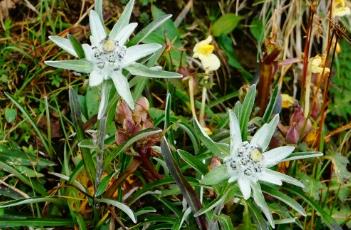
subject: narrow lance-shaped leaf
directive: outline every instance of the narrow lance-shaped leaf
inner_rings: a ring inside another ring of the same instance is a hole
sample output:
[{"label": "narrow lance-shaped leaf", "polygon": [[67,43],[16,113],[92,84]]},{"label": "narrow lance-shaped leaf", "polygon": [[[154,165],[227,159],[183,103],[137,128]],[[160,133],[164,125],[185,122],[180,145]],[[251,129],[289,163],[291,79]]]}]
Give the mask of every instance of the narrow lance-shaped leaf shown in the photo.
[{"label": "narrow lance-shaped leaf", "polygon": [[263,192],[264,192],[273,197],[274,197],[283,202],[292,208],[300,214],[304,216],[306,216],[306,213],[303,207],[297,202],[292,198],[281,192],[275,187],[266,185],[261,185],[262,187]]},{"label": "narrow lance-shaped leaf", "polygon": [[81,44],[80,43],[74,36],[70,35],[68,35],[68,38],[74,49],[76,54],[78,55],[78,57],[82,59],[85,58],[85,54]]},{"label": "narrow lance-shaped leaf", "polygon": [[[163,156],[172,176],[175,180],[183,195],[186,200],[187,204],[192,208],[193,212],[196,212],[201,209],[201,203],[194,190],[189,183],[184,177],[181,172],[179,167],[174,160],[166,139],[163,136],[161,143],[161,151]],[[207,223],[205,218],[202,214],[202,216],[196,217],[196,221],[200,229],[207,229]]]},{"label": "narrow lance-shaped leaf", "polygon": [[295,152],[293,153],[287,158],[282,161],[284,162],[286,161],[297,160],[311,158],[313,158],[323,156],[323,153],[319,152]]},{"label": "narrow lance-shaped leaf", "polygon": [[253,218],[257,224],[256,227],[259,230],[265,230],[269,229],[269,227],[261,212],[255,203],[250,199],[246,201],[246,202],[250,211],[249,213],[253,216]]},{"label": "narrow lance-shaped leaf", "polygon": [[318,203],[312,200],[312,199],[305,195],[305,193],[300,189],[293,188],[283,187],[284,189],[297,196],[301,198],[315,210],[320,216],[325,224],[332,230],[342,230],[342,229],[331,216],[331,215],[326,212]]},{"label": "narrow lance-shaped leaf", "polygon": [[172,98],[170,93],[168,91],[166,99],[165,117],[164,126],[164,130],[168,130],[166,129],[168,128],[170,124],[170,120],[171,106],[171,100]]},{"label": "narrow lance-shaped leaf", "polygon": [[131,220],[135,223],[137,222],[136,218],[132,210],[126,205],[122,203],[115,200],[108,199],[104,198],[100,199],[97,199],[98,202],[100,202],[108,204],[116,207],[128,215]]},{"label": "narrow lance-shaped leaf", "polygon": [[123,13],[121,15],[116,23],[113,27],[110,33],[110,37],[115,37],[122,29],[124,27],[129,23],[133,8],[135,0],[130,0],[129,2],[124,9]]},{"label": "narrow lance-shaped leaf", "polygon": [[[69,104],[70,106],[73,123],[76,129],[78,140],[78,141],[82,141],[85,139],[84,134],[83,128],[82,127],[81,114],[79,102],[77,93],[71,88],[69,88]],[[90,153],[89,149],[83,148],[81,148],[82,156],[85,168],[88,174],[89,178],[93,181],[95,181],[96,171],[95,167],[94,162]]]},{"label": "narrow lance-shaped leaf", "polygon": [[205,207],[204,207],[198,211],[198,212],[194,214],[195,217],[204,214],[220,205],[223,203],[226,197],[226,194],[214,200]]},{"label": "narrow lance-shaped leaf", "polygon": [[63,69],[72,70],[78,72],[85,73],[89,73],[91,72],[93,67],[92,66],[90,62],[84,59],[80,59],[82,60],[71,60],[53,61],[45,61],[45,65],[46,64],[52,67]]},{"label": "narrow lance-shaped leaf", "polygon": [[[47,192],[43,186],[42,184],[38,183],[38,181],[36,180],[31,180],[25,176],[19,171],[13,167],[5,163],[0,161],[0,167],[1,171],[7,172],[14,175],[17,178],[21,181],[29,186],[35,191],[43,195],[46,195],[47,193]],[[1,209],[1,205],[0,207]]]},{"label": "narrow lance-shaped leaf", "polygon": [[202,175],[206,174],[208,170],[207,169],[206,165],[205,165],[195,156],[183,150],[179,150],[181,149],[177,150],[177,151],[180,157],[189,165],[197,171]]},{"label": "narrow lance-shaped leaf", "polygon": [[255,202],[262,211],[268,220],[268,221],[273,228],[274,228],[274,223],[272,215],[270,210],[269,209],[261,190],[260,184],[255,182],[256,183],[251,182],[251,186],[253,193],[253,197]]},{"label": "narrow lance-shaped leaf", "polygon": [[150,34],[158,28],[165,22],[170,18],[173,16],[169,14],[167,15],[165,15],[153,21],[147,26],[143,29],[137,34],[135,36],[129,43],[131,44],[129,45],[134,45],[141,42]]},{"label": "narrow lance-shaped leaf", "polygon": [[250,87],[248,92],[247,95],[246,95],[242,105],[240,119],[240,128],[242,135],[242,137],[243,141],[247,140],[248,130],[248,124],[254,105],[256,93],[256,86],[255,84]]},{"label": "narrow lance-shaped leaf", "polygon": [[202,142],[213,154],[218,155],[224,155],[229,153],[229,146],[223,143],[217,143],[212,140],[206,133],[201,126],[201,125],[195,118],[194,120],[194,129],[198,137],[200,137],[200,138]]},{"label": "narrow lance-shaped leaf", "polygon": [[53,156],[53,152],[51,148],[49,146],[47,141],[47,137],[41,132],[32,118],[23,106],[20,105],[15,98],[5,92],[6,97],[8,97],[11,101],[22,113],[24,118],[28,120],[31,125],[38,136],[40,140],[44,146],[45,149],[50,156]]},{"label": "narrow lance-shaped leaf", "polygon": [[221,229],[226,230],[233,230],[235,229],[232,223],[232,221],[230,217],[226,215],[222,214],[217,217],[215,218],[217,218],[219,223],[220,223]]},{"label": "narrow lance-shaped leaf", "polygon": [[273,114],[276,107],[279,101],[279,97],[280,89],[278,85],[274,88],[274,89],[269,101],[269,102],[266,109],[262,119],[263,123],[267,123]]},{"label": "narrow lance-shaped leaf", "polygon": [[46,218],[32,218],[30,217],[26,218],[22,217],[20,218],[16,218],[10,217],[12,218],[1,218],[0,221],[0,227],[5,229],[10,228],[23,227],[26,229],[29,227],[42,227],[40,228],[47,227],[51,227],[49,228],[56,227],[73,227],[74,225],[72,219]]},{"label": "narrow lance-shaped leaf", "polygon": [[124,68],[126,69],[133,75],[146,77],[155,78],[181,78],[182,76],[183,75],[173,72],[164,71],[154,67],[155,68],[150,68],[146,66],[139,63],[134,63]]},{"label": "narrow lance-shaped leaf", "polygon": [[[130,82],[130,87],[132,87],[132,83],[134,80],[136,84],[135,85],[133,89],[133,98],[136,99],[140,98],[142,94],[142,93],[147,85],[147,83],[149,80],[149,78],[139,77],[141,76],[135,76]],[[155,65],[157,62],[157,61],[161,56],[163,52],[164,48],[162,48],[158,50],[149,57],[146,65],[147,67],[151,67]]]},{"label": "narrow lance-shaped leaf", "polygon": [[57,203],[61,201],[60,198],[56,197],[41,197],[39,198],[31,198],[19,200],[7,202],[0,204],[0,208],[3,209],[3,208],[19,206],[19,205],[32,204],[46,202],[50,202]]}]

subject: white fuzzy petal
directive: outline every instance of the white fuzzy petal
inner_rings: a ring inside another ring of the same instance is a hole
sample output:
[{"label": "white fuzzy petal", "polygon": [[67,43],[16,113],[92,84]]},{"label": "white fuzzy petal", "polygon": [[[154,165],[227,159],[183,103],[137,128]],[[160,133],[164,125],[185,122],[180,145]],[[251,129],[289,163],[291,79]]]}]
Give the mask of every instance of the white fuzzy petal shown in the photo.
[{"label": "white fuzzy petal", "polygon": [[295,185],[299,187],[304,188],[304,185],[298,180],[294,178],[284,174],[268,169],[266,169],[264,170],[272,176],[276,176],[275,177],[280,179],[281,181],[289,183]]},{"label": "white fuzzy petal", "polygon": [[263,163],[264,167],[271,167],[277,164],[283,160],[287,157],[294,151],[295,147],[293,146],[284,146],[276,148],[275,148],[263,153]]},{"label": "white fuzzy petal", "polygon": [[238,184],[241,191],[245,200],[249,199],[251,194],[251,188],[249,179],[245,177],[242,177],[238,178]]},{"label": "white fuzzy petal", "polygon": [[151,44],[145,44],[132,46],[128,48],[127,49],[125,57],[123,61],[122,67],[128,66],[130,64],[153,53],[163,47],[159,44],[153,43]]},{"label": "white fuzzy petal", "polygon": [[242,141],[241,135],[239,122],[235,114],[232,110],[229,110],[229,114],[230,130],[230,149],[231,153],[235,153],[238,147],[241,145]]},{"label": "white fuzzy petal", "polygon": [[264,151],[266,150],[274,133],[279,122],[279,116],[278,114],[274,116],[274,117],[269,123],[265,124],[256,132],[251,141],[251,143],[258,146]]},{"label": "white fuzzy petal", "polygon": [[[92,37],[97,41],[101,41],[106,38],[106,34],[103,23],[101,22],[100,18],[97,13],[93,10],[91,10],[89,16],[89,20]],[[96,46],[96,43],[95,44]]]},{"label": "white fuzzy petal", "polygon": [[125,101],[132,110],[134,110],[134,101],[132,96],[127,78],[123,75],[121,71],[116,72],[116,71],[112,73],[111,78],[113,81],[115,86],[118,93]]},{"label": "white fuzzy petal", "polygon": [[116,36],[112,37],[110,33],[110,37],[109,37],[111,40],[118,41],[120,45],[124,45],[134,31],[138,24],[139,23],[130,23],[119,32]]},{"label": "white fuzzy petal", "polygon": [[257,176],[260,181],[263,181],[274,184],[281,186],[282,184],[282,178],[280,176],[273,173],[272,174],[270,170],[262,170],[264,171],[257,175]]},{"label": "white fuzzy petal", "polygon": [[103,72],[96,68],[90,73],[89,80],[89,86],[93,87],[96,86],[100,85],[103,81],[104,77]]},{"label": "white fuzzy petal", "polygon": [[76,57],[78,57],[78,56],[69,39],[66,39],[59,36],[49,36],[49,39],[52,41],[61,48],[65,50],[67,52]]},{"label": "white fuzzy petal", "polygon": [[83,44],[82,47],[84,51],[85,55],[85,57],[88,61],[92,61],[93,59],[93,51],[91,46],[87,44]]},{"label": "white fuzzy petal", "polygon": [[253,197],[255,202],[260,208],[265,215],[267,219],[272,227],[273,228],[275,227],[274,224],[273,218],[271,212],[268,207],[267,203],[266,203],[260,186],[259,183],[252,183]]}]

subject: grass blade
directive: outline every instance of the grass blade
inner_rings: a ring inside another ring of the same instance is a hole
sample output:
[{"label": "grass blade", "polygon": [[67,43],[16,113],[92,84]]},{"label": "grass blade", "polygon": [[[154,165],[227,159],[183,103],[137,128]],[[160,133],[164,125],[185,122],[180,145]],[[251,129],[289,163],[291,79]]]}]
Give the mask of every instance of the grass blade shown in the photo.
[{"label": "grass blade", "polygon": [[153,21],[138,33],[129,43],[130,45],[134,45],[139,43],[143,41],[146,37],[158,28],[169,19],[173,16],[169,14],[162,16],[157,19]]},{"label": "grass blade", "polygon": [[30,218],[22,219],[24,218],[19,219],[15,218],[0,218],[0,227],[6,228],[21,227],[73,227],[74,224],[72,220],[68,219],[63,219],[43,218]]},{"label": "grass blade", "polygon": [[99,202],[105,203],[116,207],[128,215],[131,220],[135,223],[137,222],[136,218],[132,210],[126,205],[120,202],[113,200],[104,198],[96,200]]},{"label": "grass blade", "polygon": [[[184,177],[181,172],[179,167],[175,161],[174,160],[166,139],[165,140],[164,136],[161,142],[161,151],[167,165],[169,169],[171,174],[175,180],[183,195],[186,200],[188,205],[192,208],[193,212],[198,212],[201,208],[201,203],[194,190]],[[204,216],[198,216],[197,218],[196,216],[196,221],[200,229],[207,229],[207,222]]]},{"label": "grass blade", "polygon": [[[77,134],[78,141],[82,141],[85,139],[84,134],[83,128],[82,127],[81,114],[79,102],[77,93],[71,88],[69,90],[69,101],[73,123],[75,127]],[[81,151],[84,164],[86,170],[90,179],[95,182],[96,171],[94,162],[92,156],[92,155],[89,150],[90,149],[82,148],[81,147]]]},{"label": "grass blade", "polygon": [[47,137],[44,136],[44,135],[39,129],[32,118],[29,114],[24,107],[23,107],[11,96],[5,92],[5,94],[12,102],[22,113],[25,119],[27,119],[33,128],[35,132],[38,136],[43,145],[49,156],[53,156],[53,152],[51,148],[49,146],[47,141]]},{"label": "grass blade", "polygon": [[284,187],[284,190],[286,190],[302,199],[307,203],[314,209],[318,212],[320,216],[326,225],[332,230],[342,230],[342,229],[330,215],[317,203],[307,196],[305,194],[302,190],[294,188],[292,188]]},{"label": "grass blade", "polygon": [[279,97],[280,91],[278,84],[274,89],[274,90],[271,96],[268,104],[262,119],[263,121],[263,123],[268,123],[270,119],[274,112],[274,110],[276,107],[279,101]]},{"label": "grass blade", "polygon": [[256,86],[255,84],[250,87],[248,92],[247,95],[246,95],[241,107],[241,113],[239,117],[238,117],[240,120],[240,128],[242,135],[242,137],[243,141],[247,140],[248,130],[248,124],[254,105],[256,93]]}]

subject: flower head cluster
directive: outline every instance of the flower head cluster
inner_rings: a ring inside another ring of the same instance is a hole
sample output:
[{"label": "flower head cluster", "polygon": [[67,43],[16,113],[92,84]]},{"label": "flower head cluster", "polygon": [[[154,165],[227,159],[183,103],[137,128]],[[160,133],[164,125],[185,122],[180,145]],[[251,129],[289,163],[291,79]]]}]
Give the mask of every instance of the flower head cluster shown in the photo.
[{"label": "flower head cluster", "polygon": [[[139,44],[129,47],[126,44],[129,38],[136,28],[138,23],[129,23],[129,21],[134,3],[134,0],[131,0],[126,7],[120,19],[114,26],[109,34],[107,33],[99,15],[96,11],[90,10],[89,19],[91,34],[90,39],[91,45],[87,44],[82,45],[84,52],[85,58],[78,60],[52,61],[46,61],[46,64],[54,67],[67,69],[90,74],[89,81],[89,86],[98,86],[105,80],[112,80],[118,93],[126,102],[130,108],[134,109],[134,104],[127,78],[122,71],[126,70],[131,74],[147,77],[172,78],[178,78],[182,76],[178,74],[170,72],[162,71],[157,68],[151,68],[135,62],[156,52],[162,48],[162,45],[156,43],[146,44]],[[69,40],[56,36],[50,36],[50,39],[56,44],[74,56],[79,57],[75,48]]]},{"label": "flower head cluster", "polygon": [[212,41],[212,36],[208,36],[206,39],[201,41],[196,44],[193,50],[193,57],[195,58],[199,58],[203,67],[205,71],[209,72],[217,70],[220,66],[220,61],[217,56],[213,53],[214,49],[214,45],[210,44]]},{"label": "flower head cluster", "polygon": [[[279,116],[275,115],[273,119],[268,123],[264,124],[254,135],[251,139],[243,141],[238,118],[236,114],[231,110],[229,111],[230,133],[230,142],[229,153],[223,159],[223,163],[213,169],[202,178],[202,183],[209,185],[214,185],[226,180],[230,183],[236,182],[244,199],[246,200],[252,197],[268,219],[269,223],[274,227],[273,217],[266,203],[261,189],[260,182],[268,183],[281,186],[285,182],[301,187],[305,187],[302,183],[294,178],[271,169],[270,168],[281,162],[312,157],[321,156],[321,153],[314,153],[310,155],[301,156],[287,157],[296,149],[292,146],[282,146],[267,150],[279,122]],[[207,138],[212,145],[216,145],[216,149],[224,153],[229,149],[223,145],[225,143],[214,143],[202,129],[202,134]],[[299,213],[305,214],[302,208]]]},{"label": "flower head cluster", "polygon": [[281,162],[293,152],[294,148],[293,146],[283,146],[266,151],[279,121],[278,115],[275,116],[270,123],[263,125],[256,133],[249,142],[247,141],[242,141],[238,120],[234,112],[230,111],[230,130],[231,136],[230,155],[224,158],[224,162],[227,167],[229,182],[237,181],[245,200],[250,197],[251,193],[252,184],[262,181],[278,185],[282,185],[283,181],[302,187],[303,187],[303,184],[297,180],[284,174],[274,171],[269,168]]}]

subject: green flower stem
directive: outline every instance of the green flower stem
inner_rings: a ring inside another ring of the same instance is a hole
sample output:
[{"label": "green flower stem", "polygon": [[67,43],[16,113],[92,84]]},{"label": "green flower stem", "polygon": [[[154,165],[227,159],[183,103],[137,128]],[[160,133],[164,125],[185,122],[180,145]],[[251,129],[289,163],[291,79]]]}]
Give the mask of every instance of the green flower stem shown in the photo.
[{"label": "green flower stem", "polygon": [[202,98],[200,111],[199,120],[200,124],[204,127],[205,127],[204,116],[205,118],[205,108],[206,104],[207,90],[206,84],[208,80],[209,76],[207,70],[204,77],[204,85],[202,91]]},{"label": "green flower stem", "polygon": [[101,101],[102,107],[98,109],[102,111],[99,111],[98,128],[96,142],[96,172],[95,187],[95,191],[97,191],[103,171],[104,162],[104,141],[106,134],[106,120],[107,122],[106,111],[108,102],[109,90],[110,88],[107,81],[104,81],[102,85],[101,94]]},{"label": "green flower stem", "polygon": [[196,117],[195,105],[194,96],[194,80],[192,76],[190,76],[189,79],[189,90],[190,102],[192,114],[195,119]]}]

